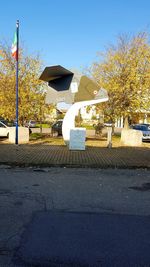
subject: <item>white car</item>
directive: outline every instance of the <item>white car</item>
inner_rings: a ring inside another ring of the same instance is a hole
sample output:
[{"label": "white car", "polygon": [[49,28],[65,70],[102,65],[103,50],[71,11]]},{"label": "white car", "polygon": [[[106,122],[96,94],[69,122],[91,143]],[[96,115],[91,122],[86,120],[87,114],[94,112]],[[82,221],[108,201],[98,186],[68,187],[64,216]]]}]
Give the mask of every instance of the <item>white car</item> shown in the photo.
[{"label": "white car", "polygon": [[9,131],[10,127],[9,127],[4,123],[1,121],[0,122],[0,137],[9,137]]}]

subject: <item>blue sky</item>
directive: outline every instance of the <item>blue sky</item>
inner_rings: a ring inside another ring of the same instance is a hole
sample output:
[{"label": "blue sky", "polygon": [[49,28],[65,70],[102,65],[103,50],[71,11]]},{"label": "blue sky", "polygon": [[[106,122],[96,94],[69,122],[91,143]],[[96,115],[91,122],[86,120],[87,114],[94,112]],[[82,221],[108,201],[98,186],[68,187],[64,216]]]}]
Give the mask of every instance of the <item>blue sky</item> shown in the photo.
[{"label": "blue sky", "polygon": [[97,52],[105,50],[108,44],[115,43],[117,35],[124,33],[135,34],[142,30],[150,31],[150,0],[104,0],[106,1],[97,0],[29,0],[24,1],[18,0],[0,0],[1,4],[0,27],[0,40],[6,39],[11,45],[15,29],[16,20],[19,19],[20,23],[20,43],[30,53],[36,54],[38,52],[40,53],[41,57],[44,61],[44,66],[56,65],[59,64],[67,68],[77,68],[81,70],[87,67],[97,59]]}]

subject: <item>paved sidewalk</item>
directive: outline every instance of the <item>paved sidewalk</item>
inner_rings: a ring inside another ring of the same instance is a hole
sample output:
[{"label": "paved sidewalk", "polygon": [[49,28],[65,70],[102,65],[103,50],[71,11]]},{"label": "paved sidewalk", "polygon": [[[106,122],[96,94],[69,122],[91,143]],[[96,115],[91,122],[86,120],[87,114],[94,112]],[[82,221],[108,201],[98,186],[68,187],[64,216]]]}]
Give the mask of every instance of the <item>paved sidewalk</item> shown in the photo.
[{"label": "paved sidewalk", "polygon": [[145,147],[140,147],[136,148],[128,147],[107,148],[99,147],[86,147],[86,151],[69,151],[66,146],[35,144],[37,145],[20,145],[4,144],[0,144],[0,163],[1,165],[5,164],[13,166],[30,166],[49,167],[53,166],[68,167],[81,167],[104,168],[150,168],[150,149]]}]

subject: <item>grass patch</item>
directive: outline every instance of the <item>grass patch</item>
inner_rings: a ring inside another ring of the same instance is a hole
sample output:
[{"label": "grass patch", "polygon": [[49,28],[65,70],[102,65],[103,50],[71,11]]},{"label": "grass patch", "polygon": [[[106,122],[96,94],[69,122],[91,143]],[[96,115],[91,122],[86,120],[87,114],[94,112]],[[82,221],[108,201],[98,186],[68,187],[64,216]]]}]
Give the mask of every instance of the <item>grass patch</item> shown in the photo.
[{"label": "grass patch", "polygon": [[30,140],[36,140],[44,137],[43,134],[39,133],[31,133],[30,136]]},{"label": "grass patch", "polygon": [[81,124],[81,127],[86,128],[88,130],[93,130],[96,129],[92,126],[94,125]]},{"label": "grass patch", "polygon": [[33,133],[32,133],[30,135],[30,144],[44,144],[59,145],[64,145],[64,141],[62,137],[51,137],[50,134]]},{"label": "grass patch", "polygon": [[[42,128],[50,128],[50,124],[45,124],[47,123],[43,124],[42,123]],[[36,124],[36,127],[39,128],[41,127],[41,124],[37,123],[39,124]]]},{"label": "grass patch", "polygon": [[[41,144],[50,145],[60,145],[64,146],[65,144],[65,143],[62,136],[54,137],[50,136],[50,134],[49,134],[34,133],[30,134],[30,143],[31,145],[35,144],[40,145]],[[106,135],[101,137],[99,136],[95,137],[95,136],[87,138],[86,139],[85,145],[87,146],[96,147],[107,147],[107,137]],[[121,137],[117,135],[113,135],[112,138],[112,147],[121,147]],[[150,148],[150,142],[148,143],[144,142],[143,144],[142,142],[142,147]]]}]

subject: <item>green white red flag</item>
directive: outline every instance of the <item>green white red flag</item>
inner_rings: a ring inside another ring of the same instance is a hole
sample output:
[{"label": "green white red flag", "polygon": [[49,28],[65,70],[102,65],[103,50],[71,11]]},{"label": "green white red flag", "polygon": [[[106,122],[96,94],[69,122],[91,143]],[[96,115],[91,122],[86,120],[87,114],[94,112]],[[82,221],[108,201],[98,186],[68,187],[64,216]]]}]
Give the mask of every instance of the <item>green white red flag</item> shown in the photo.
[{"label": "green white red flag", "polygon": [[16,60],[17,61],[18,60],[18,56],[17,43],[17,34],[15,31],[15,33],[12,45],[11,50],[12,54],[12,58],[13,56]]}]

